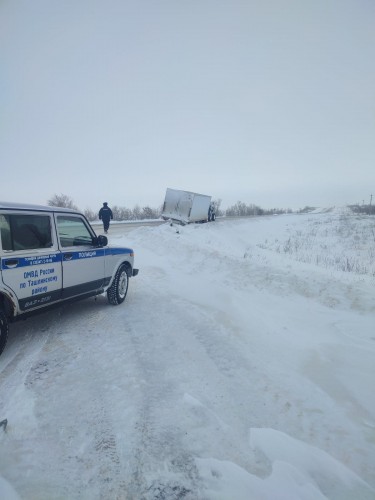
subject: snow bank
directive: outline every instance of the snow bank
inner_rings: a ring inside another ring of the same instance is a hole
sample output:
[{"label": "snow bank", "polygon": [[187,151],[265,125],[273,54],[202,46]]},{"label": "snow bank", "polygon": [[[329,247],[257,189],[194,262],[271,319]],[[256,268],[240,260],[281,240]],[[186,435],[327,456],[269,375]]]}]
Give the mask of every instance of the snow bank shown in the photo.
[{"label": "snow bank", "polygon": [[[139,276],[131,280],[126,304],[115,308],[108,306],[105,297],[85,301],[12,325],[9,343],[0,360],[0,407],[8,423],[7,432],[0,432],[0,472],[22,498],[42,500],[114,498],[138,499],[231,500],[366,500],[375,499],[375,406],[373,394],[375,343],[374,328],[375,292],[373,271],[373,219],[330,212],[237,220],[218,220],[212,224],[180,226],[164,224],[109,234],[110,243],[134,247]],[[360,264],[341,269],[345,258]]]},{"label": "snow bank", "polygon": [[0,476],[0,499],[5,500],[21,500],[20,498],[14,489],[9,482],[4,479],[4,478]]},{"label": "snow bank", "polygon": [[352,500],[356,499],[369,500],[375,498],[375,490],[345,466],[321,450],[273,429],[250,429],[250,446],[255,450],[261,452],[271,465],[271,472],[267,477],[261,478],[254,474],[248,472],[234,463],[215,459],[197,459],[198,468],[206,484],[208,498],[215,500],[251,500]]}]

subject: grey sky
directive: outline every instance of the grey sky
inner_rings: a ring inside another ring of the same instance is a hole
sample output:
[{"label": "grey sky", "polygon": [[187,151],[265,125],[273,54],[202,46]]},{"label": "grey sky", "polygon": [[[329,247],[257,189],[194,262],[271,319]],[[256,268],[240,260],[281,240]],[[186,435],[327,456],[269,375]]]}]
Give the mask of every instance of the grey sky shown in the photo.
[{"label": "grey sky", "polygon": [[0,128],[1,199],[45,204],[56,193],[68,194],[79,207],[97,209],[103,202],[132,208],[135,204],[157,206],[163,202],[166,187],[195,191],[221,198],[224,208],[239,200],[265,207],[299,208],[306,205],[325,206],[368,201],[375,188],[375,2],[371,0],[105,0],[3,0],[0,4]]}]

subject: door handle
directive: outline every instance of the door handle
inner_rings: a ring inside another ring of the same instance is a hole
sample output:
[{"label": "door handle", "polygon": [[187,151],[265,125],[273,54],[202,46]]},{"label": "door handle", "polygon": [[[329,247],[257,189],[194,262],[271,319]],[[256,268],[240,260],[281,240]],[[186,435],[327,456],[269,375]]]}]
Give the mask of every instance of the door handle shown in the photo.
[{"label": "door handle", "polygon": [[8,268],[14,268],[18,266],[19,260],[17,259],[10,259],[5,261],[5,266]]},{"label": "door handle", "polygon": [[73,256],[73,254],[71,253],[64,253],[63,259],[66,261],[68,261],[72,260]]}]

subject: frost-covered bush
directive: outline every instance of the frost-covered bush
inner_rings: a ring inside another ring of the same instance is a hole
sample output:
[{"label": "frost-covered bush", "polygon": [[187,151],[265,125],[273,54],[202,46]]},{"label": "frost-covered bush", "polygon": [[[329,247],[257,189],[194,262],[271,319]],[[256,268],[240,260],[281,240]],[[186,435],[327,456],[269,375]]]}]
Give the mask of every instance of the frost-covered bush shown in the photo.
[{"label": "frost-covered bush", "polygon": [[290,228],[288,238],[283,241],[276,239],[272,241],[267,240],[258,246],[262,248],[275,251],[289,256],[296,260],[342,271],[365,275],[375,276],[375,222],[373,217],[363,215],[343,214],[317,218],[313,217],[306,220],[306,225],[298,224],[298,228]]}]

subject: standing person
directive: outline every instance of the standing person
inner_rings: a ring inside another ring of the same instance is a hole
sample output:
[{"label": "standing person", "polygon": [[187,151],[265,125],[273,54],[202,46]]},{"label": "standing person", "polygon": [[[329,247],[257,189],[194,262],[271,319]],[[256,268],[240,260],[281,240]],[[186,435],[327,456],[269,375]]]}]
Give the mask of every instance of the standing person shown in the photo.
[{"label": "standing person", "polygon": [[112,210],[108,207],[108,203],[104,202],[99,212],[99,219],[103,221],[104,232],[107,233],[109,228],[111,218],[112,219],[113,219],[113,215]]},{"label": "standing person", "polygon": [[208,222],[214,221],[216,218],[215,209],[213,203],[211,203],[209,207],[208,216]]}]

